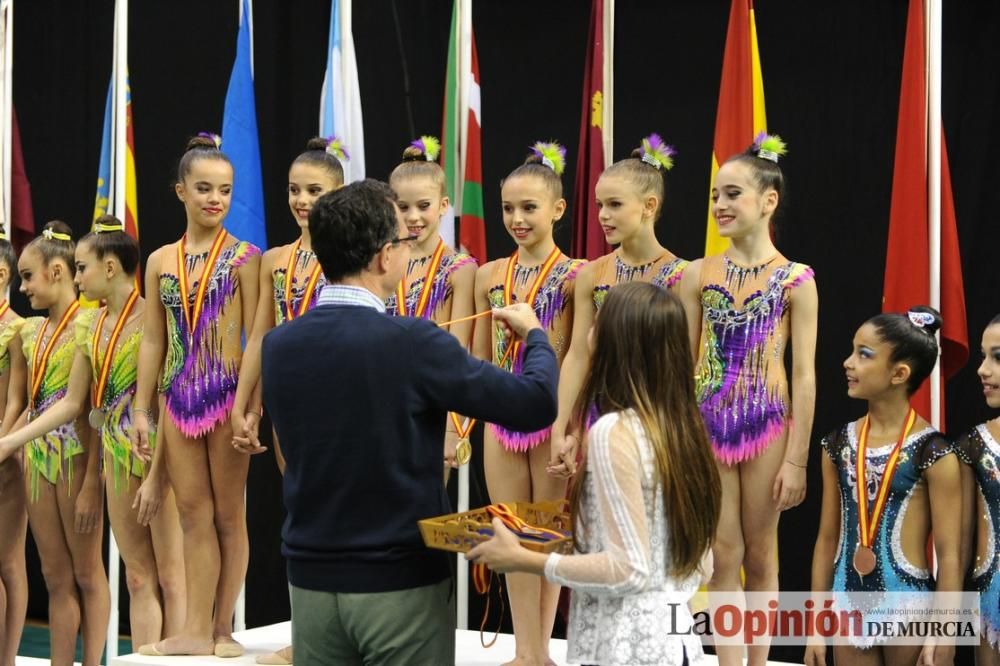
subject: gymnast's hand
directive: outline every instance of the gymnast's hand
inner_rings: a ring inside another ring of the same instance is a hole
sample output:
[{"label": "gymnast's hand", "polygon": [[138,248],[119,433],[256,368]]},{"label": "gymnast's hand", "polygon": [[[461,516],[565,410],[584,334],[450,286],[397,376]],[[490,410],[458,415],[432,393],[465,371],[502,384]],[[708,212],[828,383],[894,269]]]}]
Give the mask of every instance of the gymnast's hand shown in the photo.
[{"label": "gymnast's hand", "polygon": [[551,451],[550,460],[546,469],[548,475],[558,478],[568,478],[577,472],[577,458],[580,441],[579,435],[572,433],[568,433],[560,440],[554,437],[551,442]]},{"label": "gymnast's hand", "polygon": [[103,485],[98,475],[89,475],[84,479],[82,487],[76,499],[74,507],[75,531],[79,534],[87,534],[93,532],[99,525],[103,517]]},{"label": "gymnast's hand", "polygon": [[492,310],[494,322],[500,325],[506,336],[512,334],[525,339],[530,330],[542,327],[532,308],[525,303],[519,303],[502,308],[496,308]]},{"label": "gymnast's hand", "polygon": [[133,409],[131,424],[129,431],[129,437],[133,454],[145,463],[149,463],[152,458],[152,448],[149,442],[149,435],[152,430],[155,434],[155,427],[149,421],[150,417],[149,412],[144,409],[137,410]]},{"label": "gymnast's hand", "polygon": [[249,411],[242,418],[234,411],[232,418],[233,432],[232,444],[237,451],[249,455],[254,455],[265,452],[268,448],[261,445],[258,434],[260,414],[254,411]]},{"label": "gymnast's hand", "polygon": [[776,510],[780,512],[797,506],[804,500],[806,492],[806,469],[786,460],[783,464],[775,478],[772,490],[772,498],[776,504]]},{"label": "gymnast's hand", "polygon": [[131,508],[136,512],[136,521],[143,526],[148,526],[158,513],[166,493],[167,488],[161,474],[157,474],[152,471],[142,483],[137,491]]}]

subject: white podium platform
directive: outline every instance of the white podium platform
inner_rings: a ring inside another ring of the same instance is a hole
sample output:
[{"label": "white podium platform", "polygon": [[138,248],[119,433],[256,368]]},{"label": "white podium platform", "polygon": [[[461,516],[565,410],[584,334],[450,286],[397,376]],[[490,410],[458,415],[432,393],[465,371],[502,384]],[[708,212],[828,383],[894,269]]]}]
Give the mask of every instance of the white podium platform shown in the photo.
[{"label": "white podium platform", "polygon": [[[108,666],[130,666],[138,664],[149,666],[191,666],[197,664],[228,664],[232,666],[255,663],[256,656],[280,649],[290,643],[290,623],[286,622],[235,633],[234,637],[247,649],[242,658],[222,659],[214,657],[146,657],[135,654],[122,656],[110,660]],[[500,633],[495,645],[488,649],[481,647],[479,631],[456,631],[456,666],[494,666],[514,658],[514,636]],[[558,665],[566,664],[566,641],[553,639],[550,645],[551,657]],[[17,665],[26,664],[44,664],[45,660],[30,660],[18,657]],[[768,665],[779,666],[785,663],[770,661]],[[716,664],[715,657],[709,657],[709,664]]]}]

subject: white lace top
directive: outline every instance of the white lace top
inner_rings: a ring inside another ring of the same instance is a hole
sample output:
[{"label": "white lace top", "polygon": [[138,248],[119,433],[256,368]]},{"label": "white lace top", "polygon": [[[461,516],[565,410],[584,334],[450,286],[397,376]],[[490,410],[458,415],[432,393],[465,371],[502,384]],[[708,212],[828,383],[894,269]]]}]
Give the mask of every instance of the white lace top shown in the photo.
[{"label": "white lace top", "polygon": [[587,461],[577,525],[577,555],[550,554],[544,570],[548,580],[572,588],[568,637],[568,660],[574,663],[597,664],[602,666],[681,665],[685,651],[691,665],[706,663],[699,636],[687,633],[693,623],[687,602],[697,590],[701,578],[697,574],[680,581],[667,574],[668,544],[667,524],[661,489],[657,480],[654,454],[637,416],[631,411],[603,415],[589,431]]}]

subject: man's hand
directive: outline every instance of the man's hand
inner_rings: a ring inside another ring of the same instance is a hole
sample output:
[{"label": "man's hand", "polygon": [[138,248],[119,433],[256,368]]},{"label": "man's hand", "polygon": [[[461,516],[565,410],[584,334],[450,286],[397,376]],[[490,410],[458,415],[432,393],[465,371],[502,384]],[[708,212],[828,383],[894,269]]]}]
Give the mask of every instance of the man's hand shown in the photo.
[{"label": "man's hand", "polygon": [[493,309],[493,320],[500,325],[506,334],[512,333],[521,339],[525,338],[530,330],[542,327],[532,308],[525,303],[519,303],[506,307]]}]

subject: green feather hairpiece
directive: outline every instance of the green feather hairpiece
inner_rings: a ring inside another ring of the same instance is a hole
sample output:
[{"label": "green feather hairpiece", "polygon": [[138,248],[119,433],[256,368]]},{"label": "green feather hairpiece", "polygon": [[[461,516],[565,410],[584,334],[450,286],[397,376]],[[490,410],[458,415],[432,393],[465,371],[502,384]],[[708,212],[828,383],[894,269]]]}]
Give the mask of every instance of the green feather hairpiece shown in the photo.
[{"label": "green feather hairpiece", "polygon": [[566,148],[556,142],[544,142],[538,141],[531,148],[532,153],[541,159],[541,163],[555,172],[557,176],[561,176],[565,169],[565,164]]},{"label": "green feather hairpiece", "polygon": [[755,137],[754,144],[755,150],[757,157],[777,163],[780,156],[784,156],[787,151],[786,143],[777,135],[772,135],[761,132]]},{"label": "green feather hairpiece", "polygon": [[338,160],[342,162],[351,160],[346,145],[340,137],[335,136],[331,136],[326,138],[327,144],[325,150],[327,153],[333,156]]},{"label": "green feather hairpiece", "polygon": [[666,144],[658,134],[654,133],[642,139],[641,157],[641,161],[659,170],[668,171],[674,166],[673,158],[676,154],[676,149],[672,146]]},{"label": "green feather hairpiece", "polygon": [[428,135],[422,135],[418,140],[412,141],[410,145],[419,149],[423,154],[426,161],[431,162],[437,161],[441,148],[441,144],[438,138]]}]

